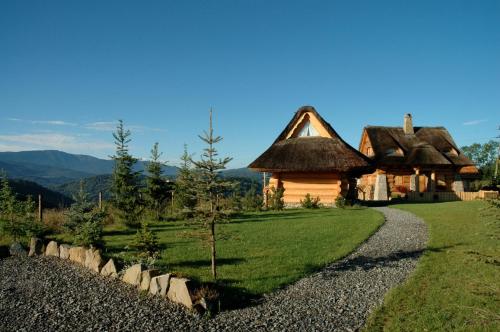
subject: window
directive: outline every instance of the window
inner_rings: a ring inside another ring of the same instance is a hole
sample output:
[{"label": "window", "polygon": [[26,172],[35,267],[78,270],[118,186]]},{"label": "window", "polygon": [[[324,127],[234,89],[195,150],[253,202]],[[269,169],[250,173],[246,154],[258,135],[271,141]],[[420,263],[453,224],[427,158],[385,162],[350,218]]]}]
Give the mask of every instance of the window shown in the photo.
[{"label": "window", "polygon": [[403,156],[403,151],[399,148],[390,148],[386,150],[386,156]]},{"label": "window", "polygon": [[365,156],[366,155],[370,157],[372,157],[374,155],[372,147],[367,147],[365,152]]},{"label": "window", "polygon": [[300,132],[299,131],[298,137],[299,137],[320,136],[316,129],[314,127],[309,120],[306,121],[304,125]]}]

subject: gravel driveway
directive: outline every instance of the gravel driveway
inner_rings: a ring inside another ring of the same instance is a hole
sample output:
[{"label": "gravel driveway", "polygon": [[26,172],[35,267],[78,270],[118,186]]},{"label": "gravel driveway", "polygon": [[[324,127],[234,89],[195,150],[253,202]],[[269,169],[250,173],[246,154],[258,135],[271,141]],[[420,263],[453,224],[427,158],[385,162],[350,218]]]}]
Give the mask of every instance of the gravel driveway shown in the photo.
[{"label": "gravel driveway", "polygon": [[349,256],[317,273],[305,278],[286,288],[265,296],[259,304],[242,309],[224,312],[211,319],[196,317],[180,307],[162,299],[141,295],[135,290],[118,281],[101,278],[83,268],[52,257],[26,258],[8,258],[0,261],[0,331],[227,331],[352,331],[361,328],[372,309],[381,303],[386,292],[406,279],[415,267],[420,253],[424,250],[427,239],[427,230],[424,221],[407,212],[384,207],[376,209],[385,215],[387,221],[376,233]]}]

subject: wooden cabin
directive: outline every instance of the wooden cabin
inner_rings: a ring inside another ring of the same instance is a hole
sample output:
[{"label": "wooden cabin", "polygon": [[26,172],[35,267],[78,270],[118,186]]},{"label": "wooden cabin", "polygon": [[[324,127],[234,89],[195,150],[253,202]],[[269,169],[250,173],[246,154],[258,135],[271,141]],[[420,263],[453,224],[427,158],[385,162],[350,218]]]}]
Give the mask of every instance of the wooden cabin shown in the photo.
[{"label": "wooden cabin", "polygon": [[477,177],[479,172],[472,161],[464,155],[457,146],[448,131],[443,127],[413,127],[411,114],[405,114],[403,127],[368,126],[364,128],[359,147],[359,151],[372,160],[376,169],[374,173],[363,175],[358,182],[358,198],[368,200],[386,200],[393,196],[403,196],[409,192],[455,192],[468,190],[468,181]]},{"label": "wooden cabin", "polygon": [[323,119],[313,107],[305,106],[299,109],[283,131],[269,148],[247,167],[262,172],[271,173],[269,185],[265,187],[265,191],[272,187],[284,189],[284,201],[287,206],[299,205],[308,193],[314,198],[319,197],[322,204],[333,204],[339,195],[346,196],[349,192],[355,195],[356,182],[355,178],[364,172],[371,171],[370,160],[343,140],[335,131],[330,124]]}]

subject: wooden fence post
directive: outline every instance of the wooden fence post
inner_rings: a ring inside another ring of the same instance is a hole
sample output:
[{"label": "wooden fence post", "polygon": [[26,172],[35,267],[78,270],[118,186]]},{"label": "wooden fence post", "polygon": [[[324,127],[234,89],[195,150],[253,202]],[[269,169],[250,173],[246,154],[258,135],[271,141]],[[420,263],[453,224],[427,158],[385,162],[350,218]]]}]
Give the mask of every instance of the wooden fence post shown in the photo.
[{"label": "wooden fence post", "polygon": [[43,211],[42,200],[42,196],[40,193],[38,196],[38,220],[41,222],[43,222],[43,214],[42,209]]}]

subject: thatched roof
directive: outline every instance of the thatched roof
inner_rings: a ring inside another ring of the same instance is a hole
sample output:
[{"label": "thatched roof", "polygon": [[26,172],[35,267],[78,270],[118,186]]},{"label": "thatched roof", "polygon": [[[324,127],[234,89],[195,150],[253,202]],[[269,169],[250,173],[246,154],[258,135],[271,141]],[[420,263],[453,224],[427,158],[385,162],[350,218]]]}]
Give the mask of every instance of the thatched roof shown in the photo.
[{"label": "thatched roof", "polygon": [[[247,167],[260,171],[273,172],[359,172],[371,169],[370,160],[358,151],[345,142],[335,131],[330,124],[323,119],[312,106],[306,106],[299,109],[286,127],[271,146],[260,156]],[[318,136],[287,138],[288,135],[305,112],[311,112],[318,120],[331,137],[322,137]]]},{"label": "thatched roof", "polygon": [[[473,166],[466,168],[472,172],[477,172],[473,162],[463,154],[456,145],[448,131],[443,127],[414,127],[414,134],[405,134],[402,127],[393,127],[369,126],[364,129],[371,143],[374,154],[372,159],[377,166],[438,167],[456,167]],[[389,151],[399,150],[403,152],[400,156],[389,153]]]}]

